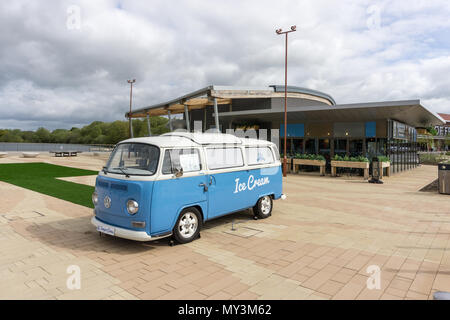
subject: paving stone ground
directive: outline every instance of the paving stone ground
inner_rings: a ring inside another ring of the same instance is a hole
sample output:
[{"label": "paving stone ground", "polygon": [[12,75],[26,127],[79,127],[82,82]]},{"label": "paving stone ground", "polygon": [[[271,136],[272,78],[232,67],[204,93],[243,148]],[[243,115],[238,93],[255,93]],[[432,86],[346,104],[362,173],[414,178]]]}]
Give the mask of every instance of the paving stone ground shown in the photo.
[{"label": "paving stone ground", "polygon": [[[315,299],[430,299],[436,290],[450,291],[450,196],[417,191],[437,178],[437,167],[422,166],[416,169],[386,178],[384,185],[374,185],[353,177],[320,177],[314,174],[290,175],[284,180],[284,191],[288,196],[287,201],[275,201],[273,215],[268,219],[254,221],[249,210],[208,222],[201,233],[201,238],[189,244],[170,247],[165,240],[143,243],[99,235],[90,223],[91,209],[5,183],[0,182],[0,299]],[[56,158],[41,154],[38,159],[26,159],[11,155],[0,163],[40,161],[98,171],[105,164],[105,158],[84,155],[74,158]],[[81,288],[73,290],[67,288],[68,266],[79,266],[81,273]],[[380,267],[380,289],[368,290],[367,283],[371,275],[366,269],[373,265]],[[93,184],[93,177],[80,177],[72,181],[79,183]]]}]

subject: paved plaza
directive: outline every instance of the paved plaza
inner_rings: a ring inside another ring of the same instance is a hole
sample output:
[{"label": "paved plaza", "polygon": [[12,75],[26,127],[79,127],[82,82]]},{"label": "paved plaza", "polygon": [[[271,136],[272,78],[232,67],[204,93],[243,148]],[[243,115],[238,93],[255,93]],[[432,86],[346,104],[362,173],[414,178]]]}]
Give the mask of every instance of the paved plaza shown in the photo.
[{"label": "paved plaza", "polygon": [[[92,209],[81,206],[2,182],[0,182],[0,299],[270,299],[430,299],[436,290],[450,291],[450,196],[417,191],[437,178],[437,167],[423,166],[416,169],[385,178],[383,185],[370,184],[357,177],[320,177],[316,174],[289,175],[284,181],[285,201],[275,201],[272,217],[264,220],[254,220],[249,210],[208,222],[201,233],[201,238],[189,244],[170,247],[167,240],[143,243],[99,235],[90,223]],[[41,154],[37,159],[26,159],[13,155],[0,159],[0,163],[23,162],[45,162],[85,169],[100,170],[107,158],[86,155],[70,158],[56,158]],[[369,266],[378,266],[380,270],[380,289],[368,289],[367,283],[372,274],[366,272]],[[69,289],[67,283],[74,265],[81,271],[81,289]],[[92,185],[96,180],[92,176],[63,179]]]}]

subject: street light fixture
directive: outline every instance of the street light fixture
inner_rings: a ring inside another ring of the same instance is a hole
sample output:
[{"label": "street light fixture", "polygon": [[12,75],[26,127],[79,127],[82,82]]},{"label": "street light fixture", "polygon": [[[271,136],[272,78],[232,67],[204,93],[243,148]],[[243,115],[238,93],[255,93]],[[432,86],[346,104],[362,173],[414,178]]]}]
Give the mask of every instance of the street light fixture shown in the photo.
[{"label": "street light fixture", "polygon": [[128,116],[129,118],[129,133],[131,139],[133,137],[132,122],[131,114],[132,110],[132,95],[133,85],[136,81],[136,79],[132,79],[134,80],[127,80],[127,81],[130,85],[130,111]]},{"label": "street light fixture", "polygon": [[285,34],[285,93],[284,114],[284,150],[283,171],[283,176],[286,177],[287,173],[287,119],[287,59],[288,37],[288,33],[297,31],[296,30],[296,26],[295,25],[290,27],[290,30],[284,32],[281,28],[276,30],[277,35]]}]

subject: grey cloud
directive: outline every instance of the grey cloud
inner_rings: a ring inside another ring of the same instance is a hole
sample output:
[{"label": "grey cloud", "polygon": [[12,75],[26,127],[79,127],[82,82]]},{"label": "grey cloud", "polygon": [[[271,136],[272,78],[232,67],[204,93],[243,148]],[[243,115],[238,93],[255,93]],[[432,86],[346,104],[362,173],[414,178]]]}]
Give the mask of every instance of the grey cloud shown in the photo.
[{"label": "grey cloud", "polygon": [[[121,1],[119,10],[116,1],[18,1],[0,4],[0,29],[5,30],[0,37],[0,126],[29,128],[43,126],[54,128],[85,124],[95,120],[111,121],[122,118],[128,107],[129,88],[126,79],[137,78],[133,106],[140,107],[174,97],[210,84],[227,85],[266,85],[284,82],[284,39],[274,33],[275,28],[297,24],[299,31],[290,36],[289,53],[289,83],[328,92],[340,103],[389,99],[421,98],[432,110],[450,113],[449,77],[450,67],[449,43],[445,40],[450,28],[448,20],[450,9],[446,1],[379,1],[375,3],[381,10],[381,26],[373,30],[367,28],[368,7],[375,4],[371,1],[249,1],[235,1],[217,2],[196,0],[171,2],[155,0],[150,3],[142,1]],[[71,5],[78,5],[81,10],[81,30],[66,29],[67,9]]]}]

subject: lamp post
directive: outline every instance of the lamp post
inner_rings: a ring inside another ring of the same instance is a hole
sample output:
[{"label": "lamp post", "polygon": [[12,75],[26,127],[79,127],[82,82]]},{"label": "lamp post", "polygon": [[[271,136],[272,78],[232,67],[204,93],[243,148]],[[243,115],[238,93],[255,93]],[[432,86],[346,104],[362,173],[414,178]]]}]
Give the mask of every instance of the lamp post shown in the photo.
[{"label": "lamp post", "polygon": [[294,25],[295,26],[291,26],[290,30],[286,31],[282,31],[282,28],[275,30],[278,35],[284,34],[285,36],[285,92],[284,113],[284,150],[283,171],[283,176],[286,177],[287,173],[287,119],[287,61],[288,37],[288,33],[297,31],[296,30],[296,26]]},{"label": "lamp post", "polygon": [[127,80],[127,81],[130,85],[130,104],[129,121],[129,130],[130,138],[132,138],[133,137],[132,122],[131,114],[132,110],[132,95],[133,85],[136,81],[136,79],[132,79],[134,80]]}]

